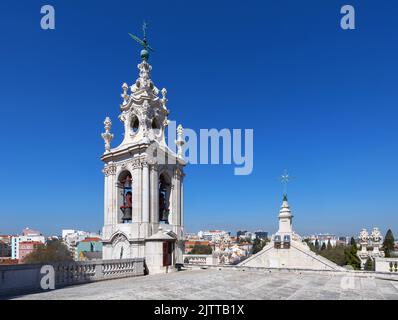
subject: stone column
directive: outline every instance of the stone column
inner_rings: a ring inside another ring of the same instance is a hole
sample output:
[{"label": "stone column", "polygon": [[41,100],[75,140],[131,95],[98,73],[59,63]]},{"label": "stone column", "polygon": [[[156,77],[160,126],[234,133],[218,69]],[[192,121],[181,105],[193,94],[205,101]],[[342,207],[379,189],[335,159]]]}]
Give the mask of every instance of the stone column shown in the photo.
[{"label": "stone column", "polygon": [[110,177],[105,173],[105,169],[104,171],[105,175],[104,182],[104,225],[111,225],[112,223],[112,213],[110,212],[111,206],[111,200],[108,193],[112,191],[108,189]]},{"label": "stone column", "polygon": [[105,167],[103,171],[105,176],[104,181],[104,225],[112,225],[114,222],[115,209],[114,211],[115,203],[115,199],[116,193],[114,185],[115,181],[116,167],[112,164],[110,164]]},{"label": "stone column", "polygon": [[184,225],[184,174],[183,174],[180,179],[181,189],[181,204],[180,211],[181,209],[180,215],[180,219],[181,227],[185,226]]},{"label": "stone column", "polygon": [[141,221],[141,204],[142,200],[141,195],[142,197],[141,186],[141,165],[139,159],[135,159],[133,163],[132,177],[133,179],[133,202],[132,219],[132,223]]},{"label": "stone column", "polygon": [[151,204],[150,208],[151,214],[150,222],[155,224],[159,223],[159,182],[158,169],[156,165],[152,165],[151,167],[150,174],[150,184],[151,190],[150,194]]},{"label": "stone column", "polygon": [[177,204],[176,205],[177,209],[176,216],[176,225],[180,226],[181,224],[181,178],[182,178],[180,173],[177,169],[176,178],[176,200]]},{"label": "stone column", "polygon": [[178,224],[178,216],[179,212],[178,201],[178,191],[179,193],[178,186],[179,188],[177,171],[175,168],[173,172],[172,183],[171,193],[172,203],[172,209],[171,207],[172,213],[172,217],[171,222],[169,219],[169,223],[175,226]]},{"label": "stone column", "polygon": [[142,209],[143,211],[142,221],[145,222],[149,222],[149,171],[148,164],[147,162],[143,162],[143,177],[142,181],[143,199]]}]

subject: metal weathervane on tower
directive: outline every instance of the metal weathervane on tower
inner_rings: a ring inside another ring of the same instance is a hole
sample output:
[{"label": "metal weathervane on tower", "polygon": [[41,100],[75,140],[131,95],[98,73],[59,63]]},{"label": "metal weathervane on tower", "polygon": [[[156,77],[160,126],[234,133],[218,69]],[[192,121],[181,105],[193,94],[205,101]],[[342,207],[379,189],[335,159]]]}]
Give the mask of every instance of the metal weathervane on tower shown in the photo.
[{"label": "metal weathervane on tower", "polygon": [[280,180],[284,187],[284,195],[287,195],[287,191],[288,185],[292,178],[288,173],[287,169],[285,169],[283,174],[281,175]]},{"label": "metal weathervane on tower", "polygon": [[146,61],[149,59],[149,51],[154,52],[153,48],[149,46],[147,39],[147,30],[148,24],[144,21],[142,28],[143,32],[143,39],[141,39],[138,37],[130,33],[129,34],[131,37],[132,38],[141,45],[143,46],[143,49],[141,51],[141,58]]}]

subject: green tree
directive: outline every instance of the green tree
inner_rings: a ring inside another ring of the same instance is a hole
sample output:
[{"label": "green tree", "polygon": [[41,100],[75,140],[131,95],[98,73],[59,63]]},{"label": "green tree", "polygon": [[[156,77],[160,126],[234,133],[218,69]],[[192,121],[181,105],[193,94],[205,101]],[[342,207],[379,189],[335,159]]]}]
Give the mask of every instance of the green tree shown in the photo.
[{"label": "green tree", "polygon": [[239,238],[239,244],[247,243],[251,243],[251,240],[249,239],[243,238]]},{"label": "green tree", "polygon": [[326,247],[325,242],[322,246],[323,250],[315,250],[315,246],[310,246],[311,250],[340,266],[350,265],[355,269],[360,269],[360,259],[356,256],[357,251],[357,247],[355,241],[354,242],[355,244],[351,246],[337,246],[333,247],[328,243]]},{"label": "green tree", "polygon": [[321,247],[321,251],[325,250],[326,249],[326,245],[325,242],[323,242]]},{"label": "green tree", "polygon": [[320,248],[318,239],[316,239],[315,244],[315,250],[318,251],[319,251]]},{"label": "green tree", "polygon": [[351,237],[350,241],[350,245],[353,246],[357,246],[357,244],[354,238],[355,237]]},{"label": "green tree", "polygon": [[73,261],[72,255],[68,249],[61,241],[57,240],[48,241],[46,245],[41,245],[36,247],[33,252],[26,256],[23,263],[42,263],[40,264],[52,263],[68,261]]},{"label": "green tree", "polygon": [[256,238],[253,242],[253,244],[252,253],[255,254],[263,249],[266,244],[267,244],[267,240],[264,239],[264,240]]},{"label": "green tree", "polygon": [[345,248],[342,246],[336,246],[338,247],[334,247],[328,248],[325,250],[319,252],[320,255],[333,262],[337,264],[338,265],[342,266],[346,265],[345,252]]},{"label": "green tree", "polygon": [[192,249],[190,253],[191,254],[210,254],[212,253],[212,249],[211,246],[207,245],[195,244]]},{"label": "green tree", "polygon": [[372,259],[368,258],[365,265],[365,269],[368,271],[374,271],[374,264]]},{"label": "green tree", "polygon": [[392,252],[394,251],[394,244],[395,240],[392,232],[391,229],[388,229],[383,242],[383,249],[386,257],[390,257]]},{"label": "green tree", "polygon": [[328,250],[332,249],[332,246],[329,238],[327,244],[327,249],[330,249]]},{"label": "green tree", "polygon": [[316,251],[315,249],[315,245],[312,244],[309,238],[307,238],[303,240],[308,246],[309,247],[311,251],[315,252]]},{"label": "green tree", "polygon": [[351,245],[350,247],[345,248],[344,254],[345,256],[345,264],[351,266],[355,269],[357,270],[360,269],[361,265],[359,257],[357,255],[357,248],[356,243],[355,245]]}]

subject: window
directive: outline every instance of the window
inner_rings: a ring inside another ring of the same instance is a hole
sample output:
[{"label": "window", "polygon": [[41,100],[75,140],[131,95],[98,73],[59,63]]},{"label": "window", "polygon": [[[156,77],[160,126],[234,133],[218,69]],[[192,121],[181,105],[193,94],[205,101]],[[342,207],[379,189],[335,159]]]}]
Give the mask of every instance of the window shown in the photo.
[{"label": "window", "polygon": [[152,122],[152,129],[160,129],[160,127],[159,122],[157,118],[154,118]]},{"label": "window", "polygon": [[133,134],[136,134],[138,132],[139,128],[139,121],[137,117],[138,116],[133,116],[132,120],[131,121],[131,129]]},{"label": "window", "polygon": [[152,121],[151,127],[155,135],[155,136],[159,137],[161,133],[161,126],[159,120],[156,118],[155,117]]}]

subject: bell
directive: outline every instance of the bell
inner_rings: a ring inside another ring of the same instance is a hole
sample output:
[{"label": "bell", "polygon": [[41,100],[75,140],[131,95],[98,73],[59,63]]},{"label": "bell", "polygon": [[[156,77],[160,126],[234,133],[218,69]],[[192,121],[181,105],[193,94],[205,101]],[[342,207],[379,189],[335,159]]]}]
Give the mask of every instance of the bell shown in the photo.
[{"label": "bell", "polygon": [[132,219],[132,208],[128,207],[126,207],[122,209],[123,215],[122,219],[123,221],[124,222],[133,220]]}]

